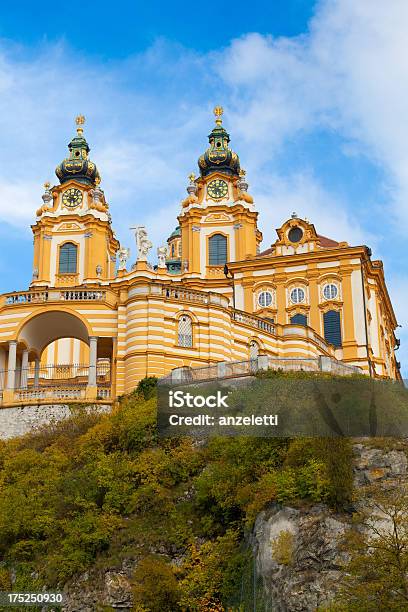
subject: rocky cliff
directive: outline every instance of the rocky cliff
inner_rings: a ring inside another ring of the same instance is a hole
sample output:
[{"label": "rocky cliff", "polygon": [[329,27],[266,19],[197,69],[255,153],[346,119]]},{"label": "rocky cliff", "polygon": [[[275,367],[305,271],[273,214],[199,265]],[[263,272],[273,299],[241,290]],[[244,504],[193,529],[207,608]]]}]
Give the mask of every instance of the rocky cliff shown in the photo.
[{"label": "rocky cliff", "polygon": [[[257,570],[262,578],[271,610],[278,612],[309,612],[327,604],[334,598],[342,579],[342,565],[347,559],[347,553],[341,545],[345,532],[350,526],[351,514],[337,514],[331,511],[324,505],[317,505],[306,508],[294,508],[274,505],[258,514],[252,538]],[[385,486],[391,486],[396,479],[407,477],[407,455],[403,442],[395,443],[396,448],[391,448],[390,440],[385,448],[375,448],[375,439],[353,445],[354,457],[354,487],[361,491],[367,485],[378,483]],[[351,510],[361,510],[365,503],[364,495]]]}]

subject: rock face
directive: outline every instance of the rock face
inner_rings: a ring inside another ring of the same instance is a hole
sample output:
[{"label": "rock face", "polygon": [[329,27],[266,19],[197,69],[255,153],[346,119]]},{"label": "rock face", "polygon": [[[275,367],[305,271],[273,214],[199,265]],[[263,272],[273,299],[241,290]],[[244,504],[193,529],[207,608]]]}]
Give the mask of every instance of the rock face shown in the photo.
[{"label": "rock face", "polygon": [[130,576],[133,572],[135,567],[135,563],[131,562],[119,568],[102,571],[97,571],[93,570],[85,573],[75,578],[65,585],[64,590],[65,602],[63,608],[64,612],[94,612],[99,609],[107,608],[124,612],[129,612],[132,608],[132,597]]},{"label": "rock face", "polygon": [[[340,546],[343,535],[350,525],[350,516],[332,513],[325,505],[317,505],[310,508],[298,509],[274,505],[257,516],[253,536],[253,548],[258,572],[262,578],[270,609],[277,612],[311,612],[328,603],[335,595],[342,578],[342,565],[347,559],[347,555]],[[356,488],[376,483],[389,487],[397,479],[406,478],[408,473],[406,453],[402,450],[386,450],[362,444],[354,444],[354,483]],[[365,506],[364,500],[358,504],[360,510]]]},{"label": "rock face", "polygon": [[398,478],[407,474],[407,457],[404,451],[394,450],[386,451],[376,448],[369,448],[360,443],[353,446],[354,456],[354,486],[357,487],[368,485],[380,481]]},{"label": "rock face", "polygon": [[347,527],[347,523],[340,516],[331,514],[324,505],[319,505],[306,510],[275,506],[259,514],[254,529],[254,547],[256,558],[257,570],[261,574],[272,610],[279,612],[292,612],[310,611],[327,602],[334,596],[338,582],[341,577],[341,565],[345,560],[344,552],[340,552],[338,544]]}]

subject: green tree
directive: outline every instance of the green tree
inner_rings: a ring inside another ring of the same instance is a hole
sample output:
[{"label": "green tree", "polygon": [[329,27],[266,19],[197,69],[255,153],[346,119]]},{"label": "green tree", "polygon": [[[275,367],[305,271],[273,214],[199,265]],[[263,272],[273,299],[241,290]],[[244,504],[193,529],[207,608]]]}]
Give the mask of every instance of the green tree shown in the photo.
[{"label": "green tree", "polygon": [[377,487],[370,490],[370,501],[365,503],[365,510],[358,517],[357,529],[351,530],[346,543],[346,548],[351,557],[345,568],[346,576],[338,601],[339,610],[366,612],[406,611],[408,607],[408,492],[405,485],[400,482],[390,490],[382,490]]}]

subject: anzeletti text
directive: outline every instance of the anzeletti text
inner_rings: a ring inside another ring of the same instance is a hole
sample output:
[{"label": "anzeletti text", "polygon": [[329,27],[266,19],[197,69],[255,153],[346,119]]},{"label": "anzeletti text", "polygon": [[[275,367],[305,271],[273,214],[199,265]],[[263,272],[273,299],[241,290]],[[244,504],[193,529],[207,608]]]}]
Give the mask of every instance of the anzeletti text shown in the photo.
[{"label": "anzeletti text", "polygon": [[223,407],[228,408],[226,401],[229,394],[223,395],[218,390],[216,395],[202,396],[204,395],[194,395],[190,393],[185,393],[182,391],[169,391],[169,407],[174,408],[188,407],[190,408],[194,407],[199,408],[206,406],[210,408],[218,408]]},{"label": "anzeletti text", "polygon": [[206,414],[202,414],[194,416],[183,416],[175,414],[169,416],[169,424],[172,426],[227,426],[278,426],[278,415],[261,415],[239,416],[220,416],[216,417]]}]

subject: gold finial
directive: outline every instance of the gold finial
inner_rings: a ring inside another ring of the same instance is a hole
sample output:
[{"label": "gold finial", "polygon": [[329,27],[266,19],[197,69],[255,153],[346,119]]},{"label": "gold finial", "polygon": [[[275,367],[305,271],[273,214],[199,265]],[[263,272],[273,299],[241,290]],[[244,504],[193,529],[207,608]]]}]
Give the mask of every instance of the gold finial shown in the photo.
[{"label": "gold finial", "polygon": [[81,114],[77,116],[75,120],[77,125],[77,131],[78,135],[82,135],[83,131],[83,126],[85,122],[85,116]]},{"label": "gold finial", "polygon": [[242,178],[244,178],[246,176],[246,172],[242,167],[239,172],[239,176]]},{"label": "gold finial", "polygon": [[49,190],[51,185],[50,182],[46,181],[44,184],[45,191],[46,190],[48,191]]},{"label": "gold finial", "polygon": [[98,176],[95,177],[95,182],[96,186],[100,186],[99,185],[101,182],[101,178]]},{"label": "gold finial", "polygon": [[223,114],[223,107],[221,106],[216,106],[213,111],[214,115],[215,115],[216,119],[215,123],[220,126],[222,124],[222,120],[221,118]]},{"label": "gold finial", "polygon": [[188,177],[191,183],[193,183],[195,180],[196,176],[194,172],[192,172]]}]

